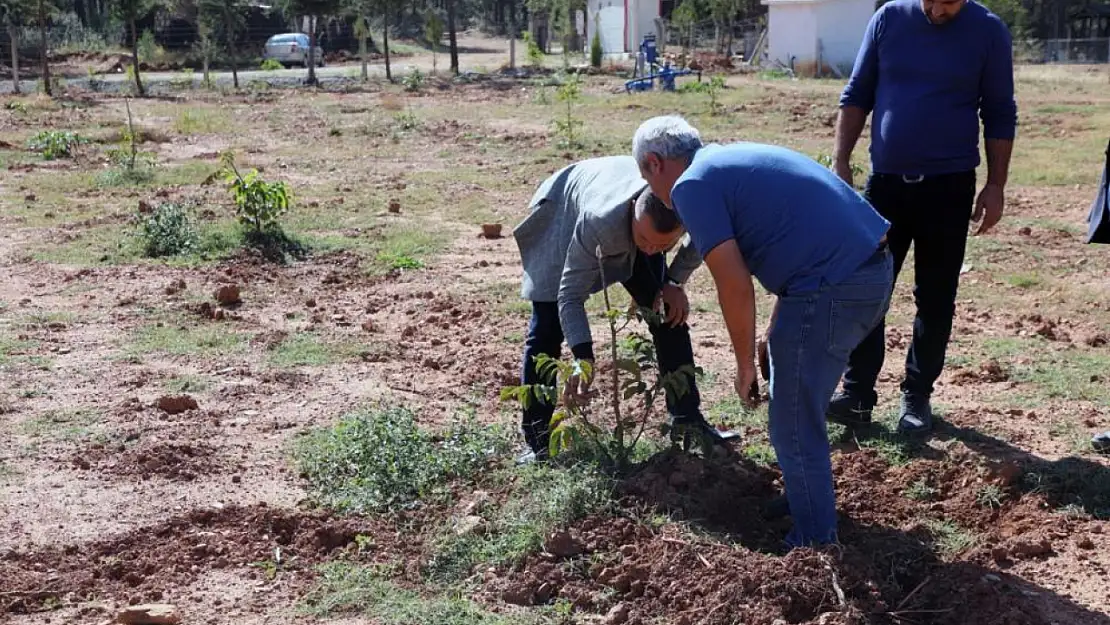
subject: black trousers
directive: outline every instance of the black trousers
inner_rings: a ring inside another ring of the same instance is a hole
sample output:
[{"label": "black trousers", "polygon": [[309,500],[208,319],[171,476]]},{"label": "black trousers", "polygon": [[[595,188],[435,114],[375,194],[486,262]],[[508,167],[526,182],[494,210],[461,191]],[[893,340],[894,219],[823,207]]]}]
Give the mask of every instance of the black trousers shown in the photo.
[{"label": "black trousers", "polygon": [[[929,396],[943,367],[955,312],[955,304],[976,188],[975,171],[926,177],[919,180],[896,175],[875,174],[868,180],[865,195],[877,211],[892,224],[887,239],[894,259],[894,276],[898,275],[912,243],[914,251],[914,296],[916,307],[912,341],[906,357],[905,377],[901,385],[902,392]],[[877,400],[874,388],[885,357],[885,323],[881,323],[852,352],[844,378],[844,391],[872,404]]]},{"label": "black trousers", "polygon": [[[559,359],[564,338],[560,323],[557,302],[532,302],[533,311],[525,343],[522,372],[522,383],[526,385],[535,384],[541,381],[536,370],[534,358],[541,353]],[[656,352],[657,362],[661,372],[668,373],[694,363],[689,327],[686,323],[673,327],[663,323],[649,326]],[[637,304],[642,307],[651,308],[664,284],[666,265],[663,253],[650,256],[638,252],[631,277],[622,284]],[[527,443],[533,451],[547,450],[549,440],[548,428],[555,406],[538,401],[522,410],[522,429]],[[700,396],[694,376],[688,376],[689,392],[676,399],[667,394],[666,402],[668,410],[672,415],[694,417],[700,415]]]}]

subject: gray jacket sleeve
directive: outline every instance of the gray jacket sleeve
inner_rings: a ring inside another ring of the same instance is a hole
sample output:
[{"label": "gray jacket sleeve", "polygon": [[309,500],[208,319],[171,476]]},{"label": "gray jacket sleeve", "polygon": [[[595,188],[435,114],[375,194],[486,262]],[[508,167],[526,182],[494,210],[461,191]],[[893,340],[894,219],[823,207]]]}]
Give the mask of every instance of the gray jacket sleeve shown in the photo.
[{"label": "gray jacket sleeve", "polygon": [[585,305],[594,284],[600,281],[600,273],[596,251],[598,242],[591,229],[584,219],[579,219],[568,247],[558,293],[558,307],[561,326],[567,343],[572,349],[578,345],[592,343],[592,337]]},{"label": "gray jacket sleeve", "polygon": [[702,264],[703,260],[693,244],[692,238],[687,235],[684,240],[667,271],[668,277],[678,283],[683,284],[687,281],[692,273]]}]

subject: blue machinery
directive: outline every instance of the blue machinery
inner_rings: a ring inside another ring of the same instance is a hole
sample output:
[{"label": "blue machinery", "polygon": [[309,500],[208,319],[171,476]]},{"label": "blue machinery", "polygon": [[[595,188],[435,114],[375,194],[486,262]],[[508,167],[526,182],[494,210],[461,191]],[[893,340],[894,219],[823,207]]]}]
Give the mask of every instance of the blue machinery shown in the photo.
[{"label": "blue machinery", "polygon": [[634,91],[648,91],[654,89],[655,79],[659,80],[660,88],[665,91],[675,91],[675,78],[679,76],[697,74],[700,83],[701,74],[688,69],[673,69],[668,61],[661,66],[657,64],[658,54],[656,44],[656,38],[654,34],[648,34],[643,37],[637,56],[633,78],[625,83],[626,92],[630,93]]}]

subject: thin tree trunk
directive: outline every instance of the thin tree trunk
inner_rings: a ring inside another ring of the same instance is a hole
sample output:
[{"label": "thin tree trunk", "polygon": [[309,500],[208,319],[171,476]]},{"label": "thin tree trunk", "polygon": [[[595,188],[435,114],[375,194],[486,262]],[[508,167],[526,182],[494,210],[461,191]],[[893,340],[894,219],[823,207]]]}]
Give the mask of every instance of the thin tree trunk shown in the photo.
[{"label": "thin tree trunk", "polygon": [[140,75],[140,63],[138,55],[138,41],[136,20],[133,17],[130,21],[130,26],[132,37],[133,69],[136,88],[137,92],[140,97],[145,97],[145,90],[142,83]]},{"label": "thin tree trunk", "polygon": [[459,73],[459,68],[458,51],[456,33],[456,14],[455,0],[447,0],[447,9],[450,49],[450,70],[456,77]]},{"label": "thin tree trunk", "polygon": [[369,27],[367,19],[363,16],[359,18],[360,24],[358,33],[359,37],[359,53],[361,64],[361,79],[364,83],[368,81],[367,43]]},{"label": "thin tree trunk", "polygon": [[237,52],[235,44],[235,38],[236,34],[232,26],[233,20],[231,14],[225,14],[225,18],[226,22],[225,27],[227,31],[227,40],[233,77],[233,89],[239,89],[239,84],[237,70]]},{"label": "thin tree trunk", "polygon": [[316,17],[312,16],[309,21],[310,25],[309,41],[308,64],[309,65],[307,83],[309,85],[316,86],[318,83],[315,70],[316,61],[315,57],[316,39]]},{"label": "thin tree trunk", "polygon": [[47,20],[45,0],[38,0],[37,7],[37,13],[40,30],[41,45],[40,50],[42,69],[41,75],[43,84],[43,88],[45,95],[53,97],[51,79],[49,69],[47,27]]},{"label": "thin tree trunk", "polygon": [[8,25],[8,32],[11,45],[11,61],[12,73],[13,93],[17,94],[21,93],[20,78],[19,79],[18,38],[19,32],[12,21],[9,18]]},{"label": "thin tree trunk", "polygon": [[393,78],[391,72],[389,45],[388,35],[389,25],[388,15],[383,24],[383,47],[385,67],[386,77],[388,81],[392,82]]}]

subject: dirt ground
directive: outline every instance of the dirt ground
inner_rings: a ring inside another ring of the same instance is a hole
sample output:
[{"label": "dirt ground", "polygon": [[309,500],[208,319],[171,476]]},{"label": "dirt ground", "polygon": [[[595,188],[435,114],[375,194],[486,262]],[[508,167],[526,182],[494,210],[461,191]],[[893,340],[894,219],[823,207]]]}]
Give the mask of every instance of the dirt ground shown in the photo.
[{"label": "dirt ground", "polygon": [[[684,112],[712,139],[777,141],[815,155],[830,153],[838,83],[732,76],[715,115],[702,94],[623,94],[618,79],[593,77],[579,106],[586,144],[577,150],[559,146],[549,121],[559,114],[553,89],[533,80],[430,81],[417,93],[378,83],[351,92],[259,91],[223,95],[192,92],[129,103],[157,164],[154,181],[138,186],[99,186],[110,141],[126,119],[123,98],[77,92],[56,101],[24,97],[0,110],[0,618],[13,623],[104,623],[129,603],[172,602],[189,623],[299,623],[318,620],[298,612],[299,601],[318,579],[317,565],[353,552],[358,535],[375,537],[374,562],[416,563],[428,553],[421,539],[445,512],[430,509],[397,517],[339,516],[311,508],[288,451],[296,435],[373,401],[407,405],[426,428],[442,427],[469,411],[486,423],[513,423],[515,412],[497,398],[502,387],[516,382],[528,309],[518,301],[519,259],[512,237],[481,238],[481,223],[516,224],[542,177],[575,158],[627,151],[632,131],[643,118],[667,110]],[[692,327],[707,413],[744,431],[745,441],[724,460],[663,452],[618,485],[618,513],[577,520],[560,539],[572,548],[542,550],[521,566],[486,571],[472,597],[495,613],[565,601],[576,609],[568,622],[780,625],[785,623],[1110,625],[1110,463],[1084,445],[1092,433],[1110,428],[1110,299],[1106,251],[1081,244],[1110,120],[1106,75],[1082,68],[1019,71],[1022,120],[1005,218],[994,233],[971,240],[949,359],[934,400],[944,421],[925,444],[837,434],[834,461],[842,534],[839,548],[780,553],[785,523],[763,519],[761,508],[781,487],[776,466],[766,461],[765,414],[741,415],[731,395],[732,357],[708,273],[699,269],[691,285]],[[289,181],[296,194],[285,228],[309,241],[310,255],[283,265],[242,249],[176,263],[139,258],[132,235],[141,207],[169,201],[196,203],[202,227],[216,233],[233,229],[230,198],[220,184],[205,184],[227,148],[268,178]],[[911,261],[897,289],[880,392],[889,425],[913,313]],[[41,129],[73,130],[100,141],[78,147],[76,158],[46,161],[22,146]],[[224,307],[212,295],[225,284],[240,287],[242,302]]]}]

